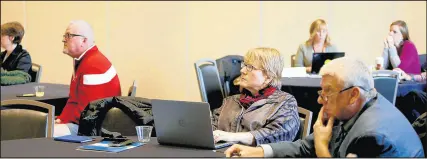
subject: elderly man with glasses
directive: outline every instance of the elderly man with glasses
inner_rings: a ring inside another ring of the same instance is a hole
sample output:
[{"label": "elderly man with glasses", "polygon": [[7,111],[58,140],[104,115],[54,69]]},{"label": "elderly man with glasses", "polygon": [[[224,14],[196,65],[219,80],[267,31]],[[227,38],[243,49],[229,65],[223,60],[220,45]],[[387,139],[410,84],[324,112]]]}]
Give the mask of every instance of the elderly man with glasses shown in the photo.
[{"label": "elderly man with glasses", "polygon": [[314,126],[314,133],[304,139],[293,142],[284,142],[261,145],[258,147],[251,147],[240,145],[233,145],[224,153],[228,156],[257,157],[424,157],[424,152],[420,140],[411,125],[399,110],[375,90],[372,76],[369,68],[361,61],[345,57],[333,60],[329,63],[323,66],[319,74],[322,76],[321,85],[322,90],[319,93],[318,102],[323,105]]},{"label": "elderly man with glasses", "polygon": [[64,44],[63,53],[68,55],[73,58],[73,66],[74,64],[73,74],[71,80],[69,98],[62,112],[55,121],[54,132],[54,137],[72,134],[73,135],[77,135],[79,121],[81,112],[84,110],[88,103],[94,100],[115,96],[121,96],[121,91],[120,82],[115,69],[112,64],[98,49],[94,42],[94,35],[92,29],[88,23],[84,21],[79,20],[77,21],[72,21],[67,28],[62,41]]}]

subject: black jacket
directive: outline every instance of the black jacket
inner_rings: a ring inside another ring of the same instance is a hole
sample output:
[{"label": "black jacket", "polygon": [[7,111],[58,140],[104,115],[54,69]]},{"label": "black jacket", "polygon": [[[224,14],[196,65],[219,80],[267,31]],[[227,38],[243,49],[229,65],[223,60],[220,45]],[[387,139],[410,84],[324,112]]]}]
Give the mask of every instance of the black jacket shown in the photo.
[{"label": "black jacket", "polygon": [[30,54],[24,49],[21,47],[23,46],[18,44],[16,47],[9,56],[10,57],[7,57],[6,61],[3,62],[4,59],[6,54],[6,51],[2,52],[2,53],[0,56],[0,62],[1,68],[2,68],[7,71],[11,71],[18,70],[25,71],[23,72],[29,73],[30,68],[31,70],[32,63]]},{"label": "black jacket", "polygon": [[90,102],[83,112],[81,114],[79,125],[78,135],[89,136],[113,136],[115,137],[120,136],[120,133],[112,133],[102,128],[101,127],[105,117],[108,111],[113,107],[119,108],[121,110],[126,114],[138,125],[153,125],[154,121],[151,109],[151,100],[143,98],[138,97],[116,96],[102,99]]}]

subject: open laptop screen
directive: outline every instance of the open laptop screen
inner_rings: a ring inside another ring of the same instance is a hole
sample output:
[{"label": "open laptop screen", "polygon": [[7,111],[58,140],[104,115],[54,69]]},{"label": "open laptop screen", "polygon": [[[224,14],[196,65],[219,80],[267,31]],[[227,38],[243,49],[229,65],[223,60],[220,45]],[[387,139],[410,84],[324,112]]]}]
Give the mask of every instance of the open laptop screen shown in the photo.
[{"label": "open laptop screen", "polygon": [[312,62],[311,73],[314,74],[318,74],[320,70],[323,65],[331,60],[341,57],[344,57],[345,53],[343,52],[326,52],[324,53],[313,53]]}]

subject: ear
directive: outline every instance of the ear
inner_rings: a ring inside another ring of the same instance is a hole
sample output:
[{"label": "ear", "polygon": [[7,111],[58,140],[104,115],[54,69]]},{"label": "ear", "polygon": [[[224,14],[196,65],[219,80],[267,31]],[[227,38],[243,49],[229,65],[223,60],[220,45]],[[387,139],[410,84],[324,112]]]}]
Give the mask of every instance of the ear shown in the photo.
[{"label": "ear", "polygon": [[264,85],[267,86],[272,82],[273,78],[267,76],[264,82]]},{"label": "ear", "polygon": [[350,103],[351,104],[355,103],[359,98],[361,95],[360,89],[356,87],[354,88],[352,88],[350,96],[351,96]]},{"label": "ear", "polygon": [[13,36],[9,36],[9,40],[13,43],[13,40],[16,38]]}]

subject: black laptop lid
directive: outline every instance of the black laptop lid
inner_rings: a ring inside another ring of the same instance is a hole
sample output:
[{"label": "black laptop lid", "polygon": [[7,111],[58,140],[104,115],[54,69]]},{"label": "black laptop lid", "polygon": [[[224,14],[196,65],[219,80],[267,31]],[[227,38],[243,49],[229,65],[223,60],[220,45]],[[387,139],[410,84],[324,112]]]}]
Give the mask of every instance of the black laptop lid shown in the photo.
[{"label": "black laptop lid", "polygon": [[336,59],[337,58],[344,57],[345,53],[343,52],[328,52],[326,53],[313,53],[312,62],[311,73],[316,74],[318,74],[321,68],[325,63],[325,61],[330,60]]}]

